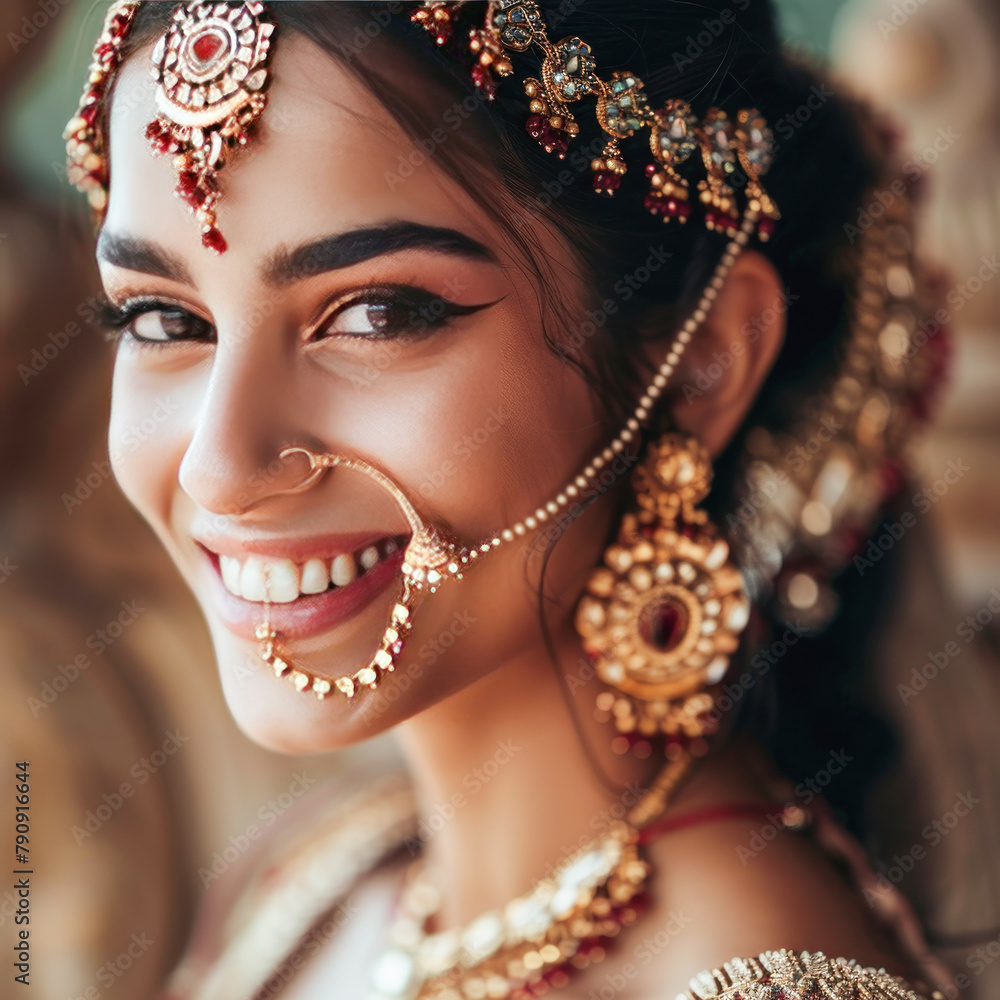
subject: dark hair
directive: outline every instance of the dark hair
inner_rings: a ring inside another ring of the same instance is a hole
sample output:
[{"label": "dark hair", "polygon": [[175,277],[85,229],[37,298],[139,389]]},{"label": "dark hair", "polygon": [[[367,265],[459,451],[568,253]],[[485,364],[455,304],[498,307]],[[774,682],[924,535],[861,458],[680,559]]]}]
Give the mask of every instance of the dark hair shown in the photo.
[{"label": "dark hair", "polygon": [[[665,225],[641,205],[646,182],[640,138],[623,144],[630,169],[614,199],[593,193],[589,163],[605,141],[587,102],[577,116],[581,129],[564,160],[545,152],[526,132],[527,100],[518,81],[539,71],[533,56],[514,56],[515,77],[500,83],[494,103],[478,100],[470,77],[471,55],[436,47],[423,28],[409,22],[411,4],[282,2],[270,8],[280,32],[299,32],[312,40],[366,84],[414,139],[425,141],[443,127],[447,141],[432,142],[434,160],[494,218],[520,251],[548,306],[546,340],[558,352],[564,332],[578,328],[586,314],[562,292],[562,276],[537,247],[537,226],[547,224],[564,236],[594,297],[587,310],[616,297],[614,284],[643,265],[653,247],[670,256],[668,265],[632,295],[592,333],[584,355],[564,354],[592,380],[613,428],[632,409],[641,387],[639,349],[650,330],[660,338],[696,300],[719,257],[723,239],[697,223]],[[654,107],[671,98],[685,98],[700,117],[708,108],[758,108],[774,129],[777,150],[764,184],[783,214],[771,241],[760,246],[792,294],[779,307],[786,310],[787,338],[743,427],[717,461],[711,505],[717,516],[731,507],[747,431],[757,425],[777,430],[792,424],[801,404],[831,371],[846,329],[851,280],[838,260],[851,250],[844,224],[853,220],[881,170],[860,109],[833,93],[812,72],[784,56],[768,0],[540,0],[552,37],[579,36],[592,45],[601,77],[626,68],[641,77]],[[794,778],[814,774],[833,747],[852,745],[857,761],[839,798],[836,784],[826,793],[856,821],[863,789],[855,782],[890,746],[884,730],[867,717],[855,732],[859,710],[843,680],[851,680],[859,658],[843,648],[803,641],[798,648],[813,660],[807,683],[793,667],[790,683],[758,688],[758,697],[797,722],[795,731],[773,727],[770,742],[780,764]],[[416,100],[385,77],[372,55],[387,48],[408,59],[428,86],[428,96]],[[125,54],[163,30],[174,5],[148,3],[141,6]],[[462,28],[482,23],[486,3],[470,2],[462,7]],[[862,645],[869,621],[850,628],[852,651]],[[447,100],[462,126],[452,128]],[[843,737],[845,726],[866,744]]]}]

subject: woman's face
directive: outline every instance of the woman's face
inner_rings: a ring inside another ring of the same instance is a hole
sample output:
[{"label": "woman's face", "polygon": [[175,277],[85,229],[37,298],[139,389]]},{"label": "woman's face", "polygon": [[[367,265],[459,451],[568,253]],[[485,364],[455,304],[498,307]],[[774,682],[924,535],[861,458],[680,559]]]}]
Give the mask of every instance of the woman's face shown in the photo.
[{"label": "woman's face", "polygon": [[[376,99],[318,47],[300,36],[286,36],[276,48],[269,102],[259,140],[235,155],[224,171],[219,223],[231,249],[220,257],[201,247],[197,223],[173,195],[175,177],[169,158],[154,158],[142,133],[156,113],[146,50],[125,64],[117,86],[110,124],[112,187],[98,254],[105,288],[114,305],[137,303],[138,314],[118,345],[109,442],[114,471],[127,496],[157,532],[205,611],[230,709],[243,729],[266,746],[293,751],[321,750],[372,735],[476,680],[539,640],[536,581],[526,558],[534,538],[506,545],[423,603],[395,674],[351,703],[337,695],[321,703],[274,676],[258,656],[253,627],[263,618],[262,579],[271,579],[274,622],[292,654],[320,677],[353,673],[371,658],[398,592],[400,548],[407,526],[388,495],[359,472],[334,470],[306,493],[285,493],[306,474],[305,460],[278,461],[279,450],[291,444],[364,457],[395,479],[423,514],[471,544],[526,516],[561,490],[609,436],[583,379],[544,345],[539,291],[484,212],[411,143]],[[573,598],[601,549],[610,504],[606,498],[585,513],[547,567],[546,590],[562,598],[562,626],[569,627]],[[567,246],[538,230],[574,297],[584,300]]]}]

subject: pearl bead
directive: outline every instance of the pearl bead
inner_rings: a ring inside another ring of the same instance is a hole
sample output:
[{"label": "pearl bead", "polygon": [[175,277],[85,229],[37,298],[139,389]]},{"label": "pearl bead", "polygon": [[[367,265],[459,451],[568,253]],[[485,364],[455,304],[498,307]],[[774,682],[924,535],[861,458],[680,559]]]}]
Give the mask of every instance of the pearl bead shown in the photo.
[{"label": "pearl bead", "polygon": [[648,416],[648,410],[644,407],[639,407],[635,412],[637,422],[646,420]]},{"label": "pearl bead", "polygon": [[687,344],[691,339],[691,334],[686,331],[682,331],[678,336],[678,341],[683,344]]},{"label": "pearl bead", "polygon": [[648,393],[642,397],[639,402],[640,407],[643,407],[647,408],[651,406],[652,401]]},{"label": "pearl bead", "polygon": [[578,492],[578,488],[574,483],[566,487],[566,495],[569,497],[573,497],[577,496]]},{"label": "pearl bead", "polygon": [[555,514],[558,512],[559,506],[565,499],[561,493],[557,498],[555,502],[551,501],[546,504],[546,509],[548,513]]},{"label": "pearl bead", "polygon": [[704,321],[706,317],[706,313],[703,309],[699,308],[692,314],[692,319],[695,323],[700,325]]},{"label": "pearl bead", "polygon": [[[665,377],[661,375],[654,376],[652,387],[655,388],[662,389],[666,385],[667,381]],[[650,390],[650,395],[653,395],[651,388]]]},{"label": "pearl bead", "polygon": [[510,541],[514,538],[514,534],[512,530],[508,528],[503,530],[501,534],[501,538],[506,542]]},{"label": "pearl bead", "polygon": [[533,530],[537,525],[535,518],[531,516],[524,519],[524,524],[527,529]]},{"label": "pearl bead", "polygon": [[629,430],[633,431],[637,431],[639,429],[639,425],[638,421],[634,418],[630,418],[627,422],[626,426]]}]

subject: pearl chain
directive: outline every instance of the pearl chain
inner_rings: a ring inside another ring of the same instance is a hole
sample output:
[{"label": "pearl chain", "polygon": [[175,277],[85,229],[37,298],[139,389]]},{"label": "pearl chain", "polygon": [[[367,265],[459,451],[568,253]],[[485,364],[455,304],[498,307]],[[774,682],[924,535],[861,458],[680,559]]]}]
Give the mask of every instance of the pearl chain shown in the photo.
[{"label": "pearl chain", "polygon": [[484,554],[533,530],[566,507],[590,485],[603,467],[612,461],[631,442],[648,419],[654,403],[661,395],[698,327],[704,322],[735,260],[747,245],[758,221],[759,213],[750,209],[745,213],[740,230],[728,243],[695,309],[679,331],[657,373],[647,387],[622,430],[556,497],[522,520],[496,533],[490,538],[463,554],[460,561],[467,564]]}]

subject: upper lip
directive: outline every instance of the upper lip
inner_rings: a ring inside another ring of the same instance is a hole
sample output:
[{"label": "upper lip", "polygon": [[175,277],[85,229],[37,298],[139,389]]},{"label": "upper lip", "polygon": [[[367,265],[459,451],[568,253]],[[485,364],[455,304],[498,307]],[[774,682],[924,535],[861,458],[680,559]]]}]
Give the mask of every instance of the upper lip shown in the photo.
[{"label": "upper lip", "polygon": [[211,553],[235,557],[255,555],[280,559],[287,558],[296,563],[303,563],[312,558],[331,559],[341,554],[352,553],[383,538],[396,537],[398,533],[370,530],[366,531],[319,536],[275,537],[224,535],[192,532],[192,537],[195,542]]}]

